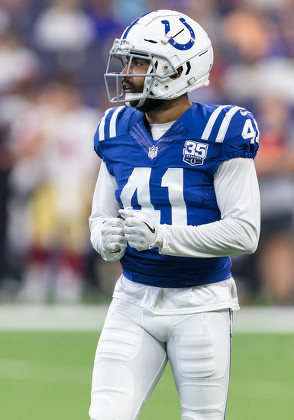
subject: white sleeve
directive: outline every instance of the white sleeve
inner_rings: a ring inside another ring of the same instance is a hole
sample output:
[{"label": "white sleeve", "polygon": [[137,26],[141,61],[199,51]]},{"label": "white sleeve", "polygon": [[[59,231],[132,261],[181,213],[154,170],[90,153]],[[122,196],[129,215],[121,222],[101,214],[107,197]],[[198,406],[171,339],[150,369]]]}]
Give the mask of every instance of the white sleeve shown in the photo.
[{"label": "white sleeve", "polygon": [[221,212],[221,220],[207,224],[197,226],[161,225],[161,241],[160,253],[168,255],[191,257],[214,257],[253,253],[257,247],[260,230],[260,200],[258,183],[253,159],[236,158],[222,163],[215,174],[214,185],[218,206]]},{"label": "white sleeve", "polygon": [[118,187],[115,179],[108,171],[106,165],[102,160],[94,192],[92,206],[92,211],[89,220],[90,231],[91,233],[90,240],[93,247],[97,252],[101,253],[101,226],[106,219],[112,217],[118,217],[119,215],[118,211],[120,207],[118,202],[115,197],[115,191]]}]

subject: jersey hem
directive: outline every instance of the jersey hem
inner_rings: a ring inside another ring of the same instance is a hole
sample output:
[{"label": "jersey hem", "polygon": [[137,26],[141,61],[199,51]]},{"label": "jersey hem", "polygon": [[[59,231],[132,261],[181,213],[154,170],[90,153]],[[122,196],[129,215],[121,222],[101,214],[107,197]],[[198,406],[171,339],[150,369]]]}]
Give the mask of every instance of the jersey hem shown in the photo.
[{"label": "jersey hem", "polygon": [[229,309],[233,311],[240,310],[240,305],[232,302],[227,302],[216,305],[207,306],[199,307],[198,308],[194,307],[184,309],[166,310],[157,310],[150,306],[142,304],[138,304],[138,302],[127,299],[125,299],[118,295],[114,292],[111,298],[115,299],[126,302],[126,303],[141,307],[151,312],[156,315],[185,315],[197,313],[210,312],[222,310]]}]

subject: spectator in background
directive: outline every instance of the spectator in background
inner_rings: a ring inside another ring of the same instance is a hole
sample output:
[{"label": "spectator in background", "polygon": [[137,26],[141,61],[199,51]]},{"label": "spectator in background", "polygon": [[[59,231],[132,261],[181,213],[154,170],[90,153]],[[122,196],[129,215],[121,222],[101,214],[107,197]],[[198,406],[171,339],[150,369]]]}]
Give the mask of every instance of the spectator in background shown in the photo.
[{"label": "spectator in background", "polygon": [[[14,292],[18,286],[20,278],[21,260],[17,252],[13,252],[15,258],[10,258],[10,245],[8,239],[9,234],[8,229],[10,219],[9,214],[10,203],[12,198],[12,194],[10,182],[11,171],[14,163],[10,141],[10,135],[11,127],[29,106],[30,100],[29,98],[31,93],[30,88],[22,86],[14,86],[14,91],[10,92],[2,93],[0,103],[0,281],[8,293]],[[20,226],[20,233],[24,228]],[[22,208],[20,201],[19,208]],[[2,288],[2,294],[5,293]]]},{"label": "spectator in background", "polygon": [[11,125],[26,106],[27,102],[27,94],[30,87],[39,79],[40,63],[37,54],[26,46],[16,31],[10,27],[10,18],[3,7],[0,11],[0,115],[0,284],[11,276],[11,272],[16,270],[17,264],[10,261],[8,249],[9,245],[7,241],[8,232],[7,227],[9,223],[9,199],[10,191],[9,182],[11,170],[13,163],[13,157],[10,150],[9,135]]},{"label": "spectator in background", "polygon": [[283,98],[294,106],[294,88],[293,79],[294,65],[290,57],[285,56],[285,51],[283,38],[279,34],[279,22],[268,18],[265,14],[261,14],[256,11],[249,11],[237,10],[227,15],[224,19],[223,24],[225,37],[229,53],[228,57],[233,62],[229,62],[223,75],[223,90],[225,97],[252,108],[260,96],[270,94],[275,91],[279,97]]},{"label": "spectator in background", "polygon": [[[6,141],[6,125],[4,121],[3,122],[0,114],[0,284],[7,275],[7,251],[6,247],[7,231],[8,211],[7,207],[9,194],[8,181],[9,173],[11,165],[11,158]],[[1,106],[0,108],[0,112],[1,114]]]},{"label": "spectator in background", "polygon": [[86,64],[83,70],[83,80],[88,82],[85,88],[88,102],[94,104],[98,102],[98,106],[104,109],[107,102],[104,86],[104,71],[109,50],[115,33],[116,33],[123,29],[119,20],[119,17],[114,12],[115,9],[113,1],[105,0],[101,0],[98,2],[95,0],[87,0],[87,10],[93,21],[95,37],[95,41],[89,46],[87,53],[87,59]]},{"label": "spectator in background", "polygon": [[276,13],[277,19],[279,23],[279,29],[285,49],[285,54],[293,58],[294,56],[294,26],[293,22],[294,10],[294,0],[284,0],[280,7],[281,8],[277,8]]},{"label": "spectator in background", "polygon": [[[44,87],[29,110],[16,123],[11,135],[12,153],[16,161],[11,176],[11,181],[15,190],[22,194],[25,189],[28,200],[24,209],[15,208],[11,223],[14,228],[20,224],[16,221],[22,219],[23,225],[28,227],[27,233],[22,231],[26,236],[28,260],[24,275],[23,287],[20,292],[20,298],[24,300],[45,299],[48,295],[61,300],[72,300],[79,299],[83,284],[82,280],[85,273],[85,260],[90,247],[88,243],[88,227],[87,222],[94,179],[98,169],[90,145],[97,121],[97,112],[84,106],[75,87],[55,83]],[[15,244],[20,240],[18,231],[12,231],[12,240]]]},{"label": "spectator in background", "polygon": [[4,93],[18,89],[22,85],[30,83],[35,80],[38,76],[40,68],[40,64],[39,59],[36,53],[26,47],[18,36],[16,32],[11,29],[7,28],[0,32],[0,93]]},{"label": "spectator in background", "polygon": [[0,33],[8,27],[10,19],[9,15],[3,7],[3,6],[0,5]]},{"label": "spectator in background", "polygon": [[263,75],[259,70],[260,64],[267,54],[269,47],[269,40],[264,15],[259,16],[251,11],[242,11],[238,10],[230,13],[223,19],[224,38],[227,54],[227,65],[222,77],[223,91],[226,97],[238,102],[245,106],[252,107],[262,88]]},{"label": "spectator in background", "polygon": [[1,4],[0,8],[6,13],[9,18],[9,25],[17,30],[18,33],[21,37],[23,42],[25,42],[29,45],[30,43],[31,31],[34,21],[36,17],[40,12],[43,8],[46,3],[44,0],[41,1],[37,0],[1,0]]},{"label": "spectator in background", "polygon": [[65,73],[75,77],[79,77],[82,70],[86,63],[86,55],[87,49],[91,44],[95,36],[93,19],[82,10],[83,3],[79,0],[53,0],[51,5],[44,9],[36,20],[34,30],[34,41],[46,63],[46,76],[50,78],[59,73]]},{"label": "spectator in background", "polygon": [[103,43],[110,42],[110,40],[116,32],[124,27],[121,24],[122,14],[119,8],[120,14],[116,9],[116,5],[114,1],[105,0],[101,0],[98,2],[95,0],[88,0],[87,5],[88,10],[94,22],[96,41],[102,48],[106,50],[106,47],[103,46]]},{"label": "spectator in background", "polygon": [[262,218],[260,247],[257,256],[257,267],[262,289],[267,302],[277,304],[289,304],[293,302],[294,294],[294,165],[294,139],[293,122],[289,105],[279,97],[273,95],[260,98],[258,105],[260,125],[262,129],[262,145],[261,152],[256,161],[256,167],[259,178],[261,197],[261,214]]}]

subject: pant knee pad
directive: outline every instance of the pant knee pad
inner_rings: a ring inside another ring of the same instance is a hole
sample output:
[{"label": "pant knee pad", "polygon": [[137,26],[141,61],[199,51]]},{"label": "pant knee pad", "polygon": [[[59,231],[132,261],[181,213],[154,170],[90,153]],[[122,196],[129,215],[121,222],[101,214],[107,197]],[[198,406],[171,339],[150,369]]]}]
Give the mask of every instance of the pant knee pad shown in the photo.
[{"label": "pant knee pad", "polygon": [[133,405],[134,397],[134,384],[131,372],[126,368],[122,366],[113,365],[105,363],[98,363],[98,365],[94,367],[91,404],[89,412],[91,418],[95,420],[132,420]]},{"label": "pant knee pad", "polygon": [[202,420],[206,419],[213,420],[223,420],[226,404],[226,393],[224,388],[218,384],[209,383],[190,384],[188,383],[183,385],[180,390],[181,400],[182,420]]}]

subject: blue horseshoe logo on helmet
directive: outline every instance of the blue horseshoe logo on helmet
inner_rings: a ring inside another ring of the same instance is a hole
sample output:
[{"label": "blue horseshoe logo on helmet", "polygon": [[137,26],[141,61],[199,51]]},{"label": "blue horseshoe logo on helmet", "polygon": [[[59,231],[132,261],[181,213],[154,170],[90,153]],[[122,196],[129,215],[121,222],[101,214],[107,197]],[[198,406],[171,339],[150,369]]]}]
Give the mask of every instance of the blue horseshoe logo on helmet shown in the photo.
[{"label": "blue horseshoe logo on helmet", "polygon": [[[173,37],[170,38],[168,42],[175,48],[179,50],[187,50],[191,48],[194,45],[195,41],[195,34],[191,26],[186,22],[184,18],[178,18],[189,31],[191,36],[191,39],[186,44],[182,44],[178,43],[174,40],[174,37],[178,35],[181,31]],[[169,21],[165,20],[162,20],[161,23],[165,25],[165,35],[169,33],[170,31],[170,25]]]}]

